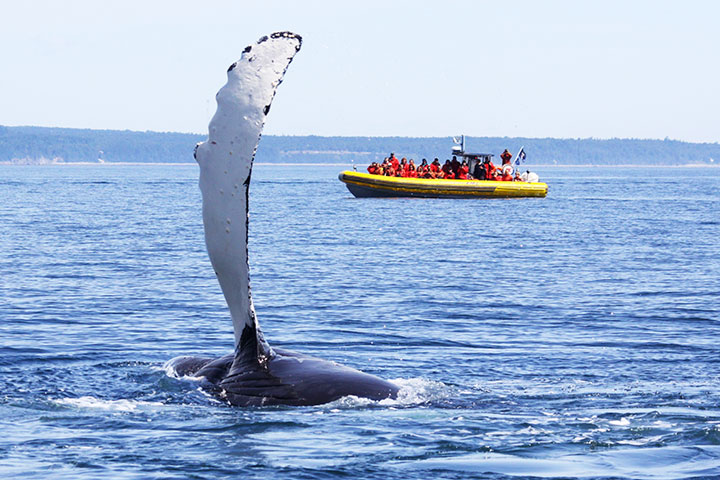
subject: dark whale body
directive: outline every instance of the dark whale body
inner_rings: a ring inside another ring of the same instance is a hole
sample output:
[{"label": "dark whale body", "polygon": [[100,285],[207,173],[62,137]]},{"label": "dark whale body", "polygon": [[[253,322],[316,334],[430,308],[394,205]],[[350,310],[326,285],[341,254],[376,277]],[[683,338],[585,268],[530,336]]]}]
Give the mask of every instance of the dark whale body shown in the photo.
[{"label": "dark whale body", "polygon": [[177,357],[167,363],[177,376],[203,377],[210,386],[209,390],[232,405],[243,406],[284,405],[313,405],[327,403],[345,396],[353,396],[379,400],[397,397],[398,387],[382,379],[336,363],[270,346],[264,339],[258,323],[250,291],[248,256],[247,252],[249,191],[253,159],[274,94],[296,52],[300,49],[301,37],[289,32],[279,32],[263,38],[243,51],[242,57],[227,70],[228,82],[217,94],[218,109],[210,124],[208,141],[197,145],[194,155],[200,167],[200,188],[203,195],[203,220],[208,253],[230,311],[235,335],[235,353],[216,359],[193,357]]},{"label": "dark whale body", "polygon": [[274,356],[262,364],[256,361],[245,361],[233,353],[216,359],[192,357],[180,357],[172,361],[172,366],[177,374],[183,376],[200,376],[210,383],[218,396],[233,405],[240,406],[291,405],[297,406],[324,404],[349,395],[377,400],[396,397],[398,389],[395,385],[372,375],[328,361],[278,348],[274,348]]}]

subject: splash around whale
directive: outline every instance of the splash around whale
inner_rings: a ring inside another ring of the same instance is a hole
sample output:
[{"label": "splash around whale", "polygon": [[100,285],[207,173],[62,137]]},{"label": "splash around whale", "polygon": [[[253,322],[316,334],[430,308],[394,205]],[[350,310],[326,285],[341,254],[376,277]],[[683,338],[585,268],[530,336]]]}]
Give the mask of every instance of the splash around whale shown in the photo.
[{"label": "splash around whale", "polygon": [[336,363],[270,346],[264,339],[257,320],[250,290],[248,255],[248,222],[249,190],[253,160],[273,97],[289,65],[301,46],[301,36],[290,32],[277,32],[244,49],[241,58],[227,69],[228,82],[216,95],[218,108],[210,123],[208,141],[196,145],[195,158],[200,167],[200,187],[203,199],[203,219],[207,251],[229,308],[235,335],[235,352],[220,358],[177,357],[168,362],[167,367],[179,376],[203,377],[217,396],[236,406],[281,405],[314,405],[330,402],[345,396],[354,396],[376,400],[397,397],[398,386],[382,379]]}]

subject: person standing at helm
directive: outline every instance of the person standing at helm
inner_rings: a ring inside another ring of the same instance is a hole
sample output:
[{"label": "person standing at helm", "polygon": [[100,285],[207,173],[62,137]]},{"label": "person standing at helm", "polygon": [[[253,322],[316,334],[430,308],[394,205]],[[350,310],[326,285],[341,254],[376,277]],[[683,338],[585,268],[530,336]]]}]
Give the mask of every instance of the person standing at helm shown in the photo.
[{"label": "person standing at helm", "polygon": [[484,164],[478,159],[475,164],[474,169],[472,173],[473,178],[477,179],[478,180],[486,180],[486,177],[487,173]]}]

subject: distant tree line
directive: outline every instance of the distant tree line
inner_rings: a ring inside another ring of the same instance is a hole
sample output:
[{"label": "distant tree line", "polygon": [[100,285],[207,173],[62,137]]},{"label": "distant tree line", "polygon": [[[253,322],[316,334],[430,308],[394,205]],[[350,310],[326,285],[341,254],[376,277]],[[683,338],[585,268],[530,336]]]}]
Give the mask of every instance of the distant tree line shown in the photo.
[{"label": "distant tree line", "polygon": [[[33,127],[0,127],[0,163],[99,162],[170,163],[190,163],[194,161],[192,155],[195,144],[205,139],[206,135],[165,132],[149,132]],[[528,164],[595,165],[647,164],[662,165],[707,164],[720,162],[720,143],[693,143],[671,140],[615,139],[571,139],[504,137],[466,137],[466,151],[498,155],[506,148],[514,154],[524,145]],[[452,141],[451,137],[332,137],[310,136],[264,136],[256,156],[256,161],[266,163],[357,163],[362,165],[383,158],[393,151],[397,156],[417,159],[449,158]]]}]

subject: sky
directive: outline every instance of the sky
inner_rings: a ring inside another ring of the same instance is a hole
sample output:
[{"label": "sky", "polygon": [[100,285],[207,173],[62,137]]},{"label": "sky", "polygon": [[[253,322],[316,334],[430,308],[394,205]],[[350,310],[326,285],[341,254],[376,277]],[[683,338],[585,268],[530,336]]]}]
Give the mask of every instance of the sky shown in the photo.
[{"label": "sky", "polygon": [[214,95],[226,80],[226,68],[238,58],[245,46],[274,31],[290,30],[303,36],[303,44],[278,91],[265,128],[265,134],[343,136],[484,136],[582,138],[666,138],[696,142],[720,142],[720,26],[720,2],[709,0],[466,1],[320,0],[289,1],[77,0],[0,0],[0,126],[29,125],[80,128],[204,133],[215,110]]}]

